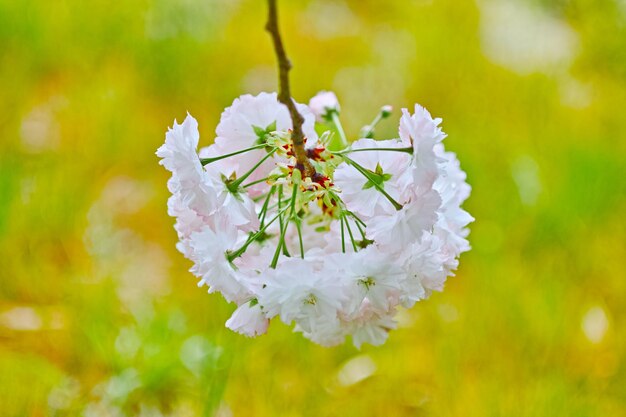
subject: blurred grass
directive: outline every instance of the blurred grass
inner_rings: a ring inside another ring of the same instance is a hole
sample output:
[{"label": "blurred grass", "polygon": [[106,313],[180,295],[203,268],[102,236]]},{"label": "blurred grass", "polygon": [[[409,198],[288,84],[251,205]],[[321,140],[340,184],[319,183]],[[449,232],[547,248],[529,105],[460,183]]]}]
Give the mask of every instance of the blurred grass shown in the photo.
[{"label": "blurred grass", "polygon": [[[305,102],[320,89],[334,89],[342,102],[344,126],[354,135],[384,103],[400,108],[419,102],[444,119],[448,148],[458,153],[474,191],[466,207],[477,219],[470,237],[474,250],[462,257],[461,268],[442,293],[400,315],[400,326],[383,348],[317,347],[277,322],[266,336],[251,341],[228,332],[223,324],[234,307],[196,287],[187,262],[174,249],[173,219],[166,217],[167,176],[154,155],[168,125],[188,111],[199,119],[203,145],[210,143],[220,113],[237,95],[275,89],[274,59],[264,28],[265,2],[249,0],[138,0],[133,2],[0,0],[0,416],[135,416],[256,415],[613,416],[626,415],[626,221],[626,6],[623,1],[532,1],[482,0],[475,3],[452,0],[375,2],[371,1],[281,1],[282,24],[288,51],[294,63],[293,88],[296,99]],[[532,37],[529,60],[544,51],[530,68],[515,63]],[[506,37],[516,22],[524,29],[518,40]],[[379,136],[395,136],[396,123],[386,123]],[[547,48],[565,30],[563,50]],[[516,4],[521,13],[501,13],[505,5]],[[495,41],[513,56],[488,49]],[[527,10],[544,26],[523,19]],[[505,24],[504,38],[492,28]],[[493,13],[511,22],[492,20]]]}]

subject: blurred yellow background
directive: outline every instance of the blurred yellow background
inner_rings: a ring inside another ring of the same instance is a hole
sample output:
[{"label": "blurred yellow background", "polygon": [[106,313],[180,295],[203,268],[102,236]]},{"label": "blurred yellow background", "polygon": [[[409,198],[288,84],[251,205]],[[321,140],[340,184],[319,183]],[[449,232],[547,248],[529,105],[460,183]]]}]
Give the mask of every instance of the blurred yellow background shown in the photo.
[{"label": "blurred yellow background", "polygon": [[[279,2],[283,35],[293,64],[292,87],[295,98],[304,103],[320,89],[334,90],[342,101],[342,122],[352,138],[384,103],[399,109],[418,102],[443,119],[447,147],[458,154],[474,192],[465,206],[476,218],[470,238],[474,250],[462,256],[460,269],[443,292],[399,315],[400,325],[384,346],[320,348],[276,321],[264,337],[249,340],[228,331],[223,324],[235,307],[197,287],[188,262],[175,249],[176,236],[166,210],[168,175],[153,154],[176,117],[180,122],[188,111],[200,121],[201,145],[210,144],[221,110],[242,94],[276,90],[275,58],[263,27],[267,8],[262,0],[144,0],[113,2],[102,0],[0,0],[0,416],[9,416],[531,416],[626,416],[626,2],[622,0],[396,0],[304,0]],[[396,136],[398,110],[379,128],[379,138]]]}]

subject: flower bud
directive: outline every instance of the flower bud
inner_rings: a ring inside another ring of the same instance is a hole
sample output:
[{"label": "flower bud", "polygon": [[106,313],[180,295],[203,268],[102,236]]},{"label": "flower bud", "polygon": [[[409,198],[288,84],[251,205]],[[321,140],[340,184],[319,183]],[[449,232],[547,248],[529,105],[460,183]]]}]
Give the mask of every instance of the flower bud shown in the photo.
[{"label": "flower bud", "polygon": [[245,303],[238,307],[226,323],[226,327],[236,332],[249,337],[254,337],[266,333],[269,325],[269,321],[263,313],[260,306],[256,300],[252,300],[252,302]]},{"label": "flower bud", "polygon": [[381,107],[380,112],[382,118],[386,118],[390,116],[393,110],[393,107],[389,105],[386,105]]},{"label": "flower bud", "polygon": [[322,122],[331,118],[332,112],[340,113],[340,106],[338,100],[336,96],[333,92],[322,91],[312,98],[309,103],[309,107],[316,117],[318,122]]},{"label": "flower bud", "polygon": [[361,128],[359,135],[360,138],[373,138],[373,133],[374,127],[371,125],[366,125]]}]

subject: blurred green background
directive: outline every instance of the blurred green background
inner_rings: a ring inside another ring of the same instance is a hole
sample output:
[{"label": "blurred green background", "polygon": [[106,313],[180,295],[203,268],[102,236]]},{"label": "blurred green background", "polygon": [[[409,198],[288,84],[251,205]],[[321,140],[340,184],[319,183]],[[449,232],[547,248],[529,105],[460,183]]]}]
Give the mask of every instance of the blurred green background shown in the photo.
[{"label": "blurred green background", "polygon": [[[357,350],[348,344],[332,349],[315,346],[276,321],[266,336],[248,340],[223,328],[234,306],[197,288],[188,263],[175,249],[174,221],[166,215],[167,174],[153,155],[175,117],[182,121],[187,111],[199,119],[202,145],[211,143],[221,110],[242,94],[276,90],[275,58],[263,27],[267,10],[262,0],[143,0],[114,2],[102,0],[0,0],[0,416],[79,416],[613,416],[626,415],[626,4],[625,0],[396,0],[304,0],[279,2],[283,35],[294,66],[291,89],[301,103],[322,89],[333,89],[342,101],[342,121],[352,138],[384,103],[398,109],[419,102],[443,119],[447,148],[457,152],[474,191],[466,207],[476,218],[470,238],[474,250],[463,255],[457,276],[449,280],[445,291],[399,315],[400,325],[383,347]],[[379,138],[396,136],[398,112],[378,130]]]}]

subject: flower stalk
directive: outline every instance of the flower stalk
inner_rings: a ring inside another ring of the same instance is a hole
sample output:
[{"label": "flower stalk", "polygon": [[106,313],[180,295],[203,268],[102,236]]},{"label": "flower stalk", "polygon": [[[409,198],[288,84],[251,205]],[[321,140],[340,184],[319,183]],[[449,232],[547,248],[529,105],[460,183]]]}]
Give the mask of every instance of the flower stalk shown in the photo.
[{"label": "flower stalk", "polygon": [[354,149],[348,148],[344,150],[340,151],[333,152],[334,155],[339,155],[339,156],[343,155],[357,152],[372,151],[384,151],[401,152],[409,154],[413,154],[414,150],[413,147],[403,147],[401,148],[362,148]]},{"label": "flower stalk", "polygon": [[375,177],[368,172],[368,170],[348,157],[344,156],[344,160],[362,174],[365,178],[369,180],[373,187],[377,189],[381,193],[390,201],[396,210],[401,210],[403,206],[394,199],[386,192],[381,184],[377,181]]},{"label": "flower stalk", "polygon": [[285,255],[289,254],[284,252],[286,252],[285,238],[286,230],[286,225],[283,220],[283,213],[292,207],[288,205],[281,210],[282,192],[282,185],[278,187],[278,208],[279,216],[278,214],[280,228],[280,232],[279,241],[277,247],[270,265],[270,268],[274,269],[276,268],[281,251],[282,250]]},{"label": "flower stalk", "polygon": [[360,132],[360,138],[373,138],[374,134],[375,128],[380,121],[387,118],[391,115],[392,110],[391,106],[383,106],[377,114],[373,121],[370,124],[363,127]]},{"label": "flower stalk", "polygon": [[241,154],[247,152],[267,147],[265,144],[261,144],[252,147],[246,148],[241,150],[226,154],[214,157],[206,158],[200,158],[201,163],[204,167],[209,164],[223,159]]},{"label": "flower stalk", "polygon": [[247,172],[242,176],[234,181],[227,184],[228,189],[232,192],[236,192],[244,181],[260,166],[278,150],[275,148],[269,152],[261,159]]},{"label": "flower stalk", "polygon": [[342,125],[340,121],[338,112],[336,110],[332,110],[334,111],[331,111],[331,120],[337,131],[338,132],[341,143],[341,148],[344,149],[348,146],[348,141],[344,130]]},{"label": "flower stalk", "polygon": [[251,234],[245,243],[237,250],[231,252],[227,252],[226,256],[229,262],[233,262],[237,258],[243,254],[247,249],[250,244],[255,241],[265,233],[266,229],[278,219],[282,216],[282,214],[290,207],[286,207],[281,211],[279,211],[277,215],[255,233]]},{"label": "flower stalk", "polygon": [[285,50],[279,30],[276,0],[268,0],[268,19],[265,28],[272,38],[274,49],[278,60],[279,78],[279,87],[278,100],[287,107],[292,121],[293,127],[291,138],[293,145],[294,154],[298,164],[302,167],[303,174],[307,177],[312,177],[317,172],[308,158],[304,147],[305,139],[302,127],[304,122],[303,116],[299,113],[291,96],[289,78],[289,72],[292,67]]}]

